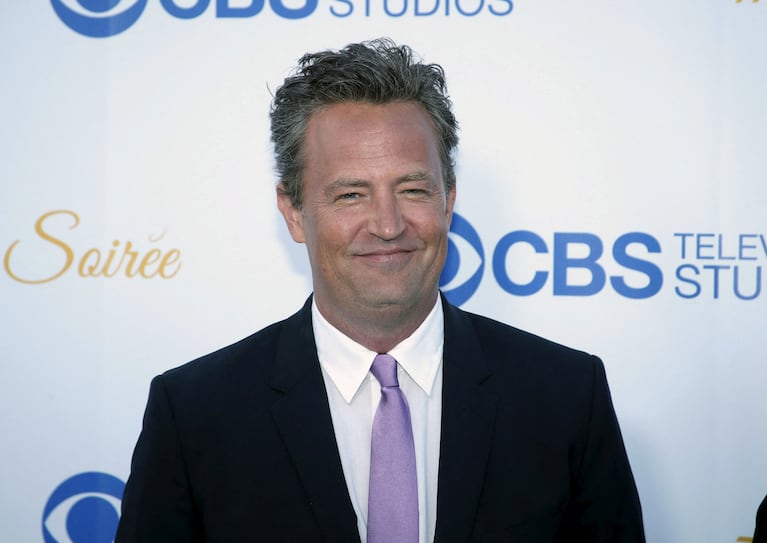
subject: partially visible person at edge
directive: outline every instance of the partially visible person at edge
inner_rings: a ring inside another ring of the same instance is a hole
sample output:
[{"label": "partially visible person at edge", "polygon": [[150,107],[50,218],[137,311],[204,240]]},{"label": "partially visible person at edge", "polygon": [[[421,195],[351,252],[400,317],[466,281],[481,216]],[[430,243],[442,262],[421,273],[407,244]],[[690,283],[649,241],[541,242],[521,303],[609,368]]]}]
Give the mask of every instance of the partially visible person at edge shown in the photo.
[{"label": "partially visible person at edge", "polygon": [[752,543],[767,543],[767,497],[766,495],[758,508],[756,518],[755,530]]},{"label": "partially visible person at edge", "polygon": [[382,39],[304,55],[295,71],[276,91],[271,110],[271,127],[278,173],[277,205],[295,242],[306,244],[314,289],[299,312],[234,344],[158,376],[152,381],[141,434],[135,447],[116,542],[273,542],[462,543],[483,541],[629,543],[645,541],[640,503],[609,392],[604,367],[598,358],[452,306],[438,290],[438,280],[446,258],[450,222],[456,198],[454,156],[459,137],[441,66],[420,61],[410,48]]}]

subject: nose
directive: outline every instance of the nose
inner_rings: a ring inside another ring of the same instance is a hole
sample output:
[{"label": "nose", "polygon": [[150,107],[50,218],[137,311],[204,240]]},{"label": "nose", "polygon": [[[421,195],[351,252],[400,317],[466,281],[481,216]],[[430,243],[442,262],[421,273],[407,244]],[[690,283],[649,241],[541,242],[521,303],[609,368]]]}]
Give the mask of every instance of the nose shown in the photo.
[{"label": "nose", "polygon": [[386,194],[384,195],[376,195],[373,201],[371,217],[368,223],[369,232],[373,235],[383,240],[388,241],[396,239],[405,231],[406,223],[401,207],[401,205],[393,194]]}]

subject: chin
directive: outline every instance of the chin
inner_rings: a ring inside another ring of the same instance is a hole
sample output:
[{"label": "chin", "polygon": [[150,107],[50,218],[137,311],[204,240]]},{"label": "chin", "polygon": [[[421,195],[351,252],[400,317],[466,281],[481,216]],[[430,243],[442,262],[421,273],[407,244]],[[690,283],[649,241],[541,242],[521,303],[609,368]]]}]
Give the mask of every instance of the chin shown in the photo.
[{"label": "chin", "polygon": [[371,293],[369,292],[362,296],[367,300],[367,305],[383,308],[394,308],[398,307],[405,308],[409,308],[417,305],[423,302],[423,293],[419,292],[385,292]]}]

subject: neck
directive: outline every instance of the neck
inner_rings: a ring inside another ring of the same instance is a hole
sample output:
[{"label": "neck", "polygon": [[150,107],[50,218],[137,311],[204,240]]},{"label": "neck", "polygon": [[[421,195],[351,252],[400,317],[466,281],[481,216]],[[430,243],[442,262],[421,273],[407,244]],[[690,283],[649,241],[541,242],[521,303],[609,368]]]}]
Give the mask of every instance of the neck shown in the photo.
[{"label": "neck", "polygon": [[374,308],[348,309],[340,311],[333,311],[315,297],[315,303],[325,319],[333,326],[351,339],[370,350],[379,353],[387,353],[410,335],[422,324],[433,308],[436,301],[437,293],[430,302],[416,304],[412,306],[404,307],[397,305],[388,305]]}]

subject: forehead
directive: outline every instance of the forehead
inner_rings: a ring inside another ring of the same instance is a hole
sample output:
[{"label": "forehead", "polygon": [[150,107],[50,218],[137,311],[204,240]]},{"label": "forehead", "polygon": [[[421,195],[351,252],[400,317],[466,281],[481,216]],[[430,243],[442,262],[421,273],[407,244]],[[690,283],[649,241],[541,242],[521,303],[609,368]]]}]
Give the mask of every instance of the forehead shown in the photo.
[{"label": "forehead", "polygon": [[414,168],[428,171],[436,176],[441,176],[437,136],[431,119],[422,107],[414,102],[395,102],[387,104],[345,103],[331,105],[316,112],[309,118],[304,143],[306,173],[331,173],[327,170],[349,169],[370,170],[374,171]]},{"label": "forehead", "polygon": [[431,135],[436,137],[436,133],[433,129],[432,122],[426,111],[417,101],[396,101],[382,104],[363,102],[343,102],[324,106],[320,108],[311,115],[308,124],[308,128],[320,126],[328,126],[342,124],[348,127],[358,127],[362,128],[372,125],[383,124],[393,127],[405,128],[409,125],[417,123],[424,123],[429,126],[433,133]]}]

